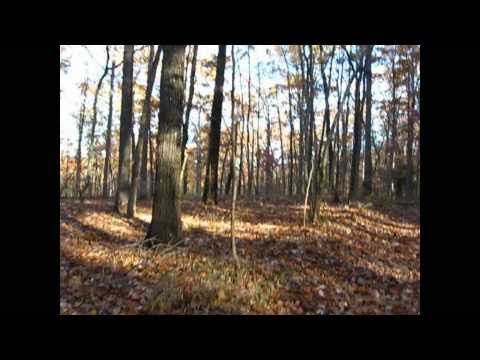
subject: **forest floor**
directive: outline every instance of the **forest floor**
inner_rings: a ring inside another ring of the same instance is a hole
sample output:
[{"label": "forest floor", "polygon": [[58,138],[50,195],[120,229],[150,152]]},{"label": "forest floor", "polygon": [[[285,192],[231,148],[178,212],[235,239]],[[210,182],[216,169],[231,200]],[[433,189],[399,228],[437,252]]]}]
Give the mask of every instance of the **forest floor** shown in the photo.
[{"label": "forest floor", "polygon": [[318,224],[303,227],[303,206],[290,200],[267,203],[239,200],[237,207],[237,250],[242,263],[237,271],[231,255],[230,226],[230,201],[221,201],[218,206],[205,206],[200,201],[182,200],[183,237],[186,245],[145,250],[135,245],[144,238],[151,216],[150,202],[140,202],[135,219],[127,219],[114,213],[112,201],[88,200],[83,204],[73,200],[61,200],[60,205],[60,314],[338,314],[420,314],[420,217],[418,208],[391,207],[387,210],[370,209],[354,206],[325,204],[321,210],[322,218]]}]

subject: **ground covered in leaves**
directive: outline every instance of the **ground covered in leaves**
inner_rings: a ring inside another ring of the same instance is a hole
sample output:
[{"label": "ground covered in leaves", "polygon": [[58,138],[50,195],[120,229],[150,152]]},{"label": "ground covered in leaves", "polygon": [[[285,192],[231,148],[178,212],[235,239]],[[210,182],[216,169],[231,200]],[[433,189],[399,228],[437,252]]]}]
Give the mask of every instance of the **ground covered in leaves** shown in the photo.
[{"label": "ground covered in leaves", "polygon": [[205,206],[199,202],[184,200],[182,204],[183,238],[186,242],[180,246],[160,246],[153,250],[135,246],[144,238],[151,217],[150,202],[140,203],[135,219],[127,219],[114,213],[112,202],[100,200],[85,201],[83,205],[74,200],[62,200],[60,204],[60,314],[294,314],[419,314],[420,282],[420,240],[419,209],[395,207],[388,210],[370,209],[362,206],[324,205],[321,211],[322,217],[318,223],[303,228],[303,209],[300,204],[287,201],[271,203],[239,201],[237,208],[237,250],[242,261],[237,270],[231,256],[230,229],[230,202],[222,202],[217,206]]}]

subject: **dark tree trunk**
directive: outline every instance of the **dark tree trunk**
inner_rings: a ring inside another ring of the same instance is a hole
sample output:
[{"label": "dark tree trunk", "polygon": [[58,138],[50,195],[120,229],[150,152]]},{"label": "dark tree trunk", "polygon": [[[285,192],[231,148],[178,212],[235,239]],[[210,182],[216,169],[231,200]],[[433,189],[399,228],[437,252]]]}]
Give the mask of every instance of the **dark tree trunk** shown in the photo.
[{"label": "dark tree trunk", "polygon": [[[152,179],[149,187],[148,174],[148,162],[149,146],[151,134],[151,120],[152,116],[151,111],[151,101],[148,105],[148,111],[145,124],[146,132],[143,141],[141,160],[140,178],[139,191],[138,198],[143,200],[149,198],[152,192],[151,186],[154,184]],[[161,52],[162,48],[159,44],[157,51],[158,61],[155,56],[156,66],[158,68],[159,59]],[[153,81],[155,81],[155,75]],[[157,70],[155,68],[155,73]]]},{"label": "dark tree trunk", "polygon": [[153,144],[153,140],[151,130],[149,130],[149,139],[150,169],[150,190],[149,195],[152,199],[153,197],[155,185],[155,180],[156,168],[155,164],[156,164],[155,152]]},{"label": "dark tree trunk", "polygon": [[355,89],[355,99],[354,122],[354,137],[353,142],[352,161],[350,181],[350,186],[349,199],[354,201],[357,197],[360,158],[361,142],[362,135],[361,132],[361,106],[360,89],[362,81],[362,72],[361,65],[362,59],[357,65]]},{"label": "dark tree trunk", "polygon": [[211,117],[211,125],[209,137],[209,142],[206,173],[203,197],[203,203],[212,202],[217,204],[218,182],[218,170],[219,150],[222,112],[223,94],[224,75],[226,56],[226,45],[220,45],[217,60],[217,67]]},{"label": "dark tree trunk", "polygon": [[413,116],[413,111],[415,108],[415,98],[414,94],[415,74],[415,67],[413,58],[411,59],[412,63],[408,75],[408,83],[407,87],[408,91],[408,120],[407,151],[407,163],[406,186],[406,196],[408,200],[414,199],[413,198],[414,191],[413,186],[413,175],[414,171],[413,160],[413,133],[414,129]]},{"label": "dark tree trunk", "polygon": [[[193,55],[191,63],[191,70],[190,81],[189,94],[186,108],[185,121],[183,125],[182,136],[181,162],[183,164],[185,153],[186,146],[188,139],[189,119],[192,106],[192,102],[194,93],[195,75],[196,69],[196,62],[198,47],[198,45],[194,45],[193,51]],[[183,191],[184,195],[187,191],[187,187],[188,181],[187,170],[183,175]]]},{"label": "dark tree trunk", "polygon": [[365,125],[365,169],[364,192],[366,196],[370,195],[372,191],[372,163],[371,146],[372,127],[371,118],[372,96],[371,92],[372,84],[372,77],[371,68],[373,45],[366,46],[365,72],[366,86],[366,102]]},{"label": "dark tree trunk", "polygon": [[118,176],[118,184],[116,193],[115,208],[118,213],[122,214],[126,213],[127,207],[130,184],[130,168],[131,170],[130,158],[132,143],[131,135],[132,129],[132,107],[133,65],[133,61],[134,45],[124,45],[123,73],[122,92],[120,123],[119,161]]},{"label": "dark tree trunk", "polygon": [[185,45],[165,46],[162,65],[160,92],[159,130],[159,157],[152,213],[152,220],[148,230],[146,238],[151,240],[147,245],[154,243],[178,242],[181,236],[180,189],[181,136],[184,100],[183,82],[185,55]]},{"label": "dark tree trunk", "polygon": [[160,54],[160,46],[154,56],[154,46],[150,45],[150,55],[147,79],[147,84],[146,93],[143,105],[142,114],[140,119],[139,136],[136,148],[134,153],[132,173],[132,178],[129,195],[127,214],[128,217],[134,217],[136,213],[137,189],[139,183],[141,155],[143,152],[143,148],[146,138],[148,142],[148,139],[147,119],[149,119],[151,114],[151,96],[159,60]]}]

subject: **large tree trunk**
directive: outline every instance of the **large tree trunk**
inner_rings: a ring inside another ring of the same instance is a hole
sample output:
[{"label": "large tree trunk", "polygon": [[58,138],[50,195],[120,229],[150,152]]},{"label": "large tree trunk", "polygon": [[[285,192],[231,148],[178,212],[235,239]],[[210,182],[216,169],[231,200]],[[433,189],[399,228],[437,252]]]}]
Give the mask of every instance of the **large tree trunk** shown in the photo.
[{"label": "large tree trunk", "polygon": [[152,213],[152,220],[148,230],[146,238],[152,240],[146,244],[175,242],[179,241],[181,234],[180,199],[180,185],[181,135],[184,100],[183,84],[185,53],[185,45],[165,46],[162,64],[160,98],[161,107],[159,113],[159,157]]},{"label": "large tree trunk", "polygon": [[131,170],[130,158],[132,143],[131,135],[132,129],[132,105],[133,69],[133,61],[134,45],[124,45],[123,71],[122,94],[120,123],[119,162],[118,175],[118,184],[116,193],[115,208],[118,213],[122,214],[126,213],[127,207],[130,184],[130,168]]},{"label": "large tree trunk", "polygon": [[161,48],[159,46],[155,55],[154,54],[154,46],[150,45],[150,55],[147,79],[147,84],[146,93],[143,105],[142,114],[140,120],[139,136],[134,155],[132,174],[132,180],[129,194],[127,214],[128,217],[134,217],[136,213],[137,189],[139,181],[141,156],[143,152],[143,147],[146,139],[148,139],[147,119],[150,118],[151,112],[151,96],[159,60]]},{"label": "large tree trunk", "polygon": [[204,188],[203,199],[202,199],[204,203],[213,202],[217,205],[218,185],[218,166],[221,123],[222,113],[223,93],[224,75],[226,56],[226,45],[220,45],[218,54],[214,94],[211,117],[211,125],[209,137],[209,145],[208,150],[207,165]]},{"label": "large tree trunk", "polygon": [[108,177],[110,167],[111,155],[111,137],[112,127],[113,105],[114,86],[115,70],[115,61],[113,61],[112,64],[110,84],[109,108],[107,124],[106,137],[106,147],[105,152],[106,152],[104,164],[103,179],[103,189],[102,194],[104,198],[108,198],[110,193]]},{"label": "large tree trunk", "polygon": [[371,68],[373,45],[366,46],[365,72],[366,84],[366,103],[365,126],[365,169],[364,192],[366,196],[370,195],[372,191],[372,166],[371,145],[372,127],[371,118],[372,96],[371,92],[372,84],[372,77]]},{"label": "large tree trunk", "polygon": [[[196,64],[197,53],[198,49],[198,45],[194,45],[193,51],[193,55],[191,63],[191,70],[190,81],[189,94],[186,108],[185,121],[183,126],[182,135],[182,140],[181,159],[182,165],[184,160],[185,154],[186,145],[188,140],[188,135],[190,112],[191,112],[194,89],[195,80]],[[187,187],[188,181],[187,170],[183,175],[183,191],[184,195],[187,191]]]}]

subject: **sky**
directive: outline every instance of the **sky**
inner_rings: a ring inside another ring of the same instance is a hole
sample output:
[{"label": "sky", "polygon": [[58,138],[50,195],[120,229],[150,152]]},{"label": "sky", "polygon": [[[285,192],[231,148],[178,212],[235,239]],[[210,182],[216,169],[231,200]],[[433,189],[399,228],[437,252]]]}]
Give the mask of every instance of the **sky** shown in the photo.
[{"label": "sky", "polygon": [[[70,155],[74,154],[78,134],[75,116],[79,113],[81,97],[78,85],[87,78],[96,84],[103,71],[106,59],[105,45],[88,45],[87,47],[78,45],[66,46],[64,55],[70,59],[71,65],[67,73],[60,71],[60,127],[61,151],[67,151]],[[218,45],[199,45],[197,60],[197,80],[194,92],[204,95],[213,95],[213,81],[205,79],[199,69],[200,60],[209,59],[218,53]],[[254,49],[250,51],[251,61],[252,84],[256,86],[258,81],[256,67],[257,61],[264,63],[272,59],[272,55],[267,54],[267,50],[274,54],[274,45],[256,45]],[[374,100],[378,100],[389,97],[386,82],[374,80],[372,88],[372,96]],[[247,89],[248,67],[247,56],[238,61],[241,70],[244,96],[244,101],[247,101]],[[284,83],[286,79],[278,76],[262,73],[261,88],[271,87],[280,82]],[[114,129],[119,127],[120,106],[120,91],[115,91],[114,104],[113,125]],[[225,124],[230,124],[230,106],[229,95],[224,98],[222,130]],[[99,101],[98,108],[99,121],[107,117],[108,106],[107,97],[104,97],[103,101]],[[138,82],[146,84],[146,66],[137,64],[134,68],[134,76],[139,69]],[[227,62],[224,88],[226,92],[231,90],[231,67]],[[319,93],[316,98],[315,109],[320,111],[324,108],[323,94]],[[374,106],[372,110],[372,117],[374,129],[379,127],[379,113]],[[160,67],[158,68],[153,94],[157,98],[160,79]],[[121,66],[116,69],[116,85],[121,87],[121,75],[122,71]],[[110,81],[110,73],[108,73],[102,85],[102,89],[108,90]],[[235,85],[237,95],[240,91],[239,74],[237,69]],[[116,62],[121,62],[122,46],[118,46]],[[190,120],[196,122],[198,115],[195,109],[192,109]],[[381,65],[374,65],[371,70],[374,74],[382,71]],[[87,108],[91,108],[93,103],[93,96],[89,96],[87,103]],[[276,120],[276,109],[271,109],[270,113],[273,117],[274,125]],[[287,93],[279,97],[279,101],[287,101]],[[336,104],[335,93],[332,93],[331,104]],[[231,55],[231,47],[227,45],[227,56]],[[278,59],[280,66],[284,67],[284,62],[273,54]],[[242,51],[246,49],[246,45],[237,45]],[[99,125],[99,134],[103,131],[105,126]],[[204,87],[199,85],[208,81],[209,86]],[[286,111],[288,106],[280,109]],[[141,115],[136,114],[136,120]],[[71,143],[67,146],[67,139]],[[353,83],[350,91],[353,91]],[[273,143],[274,149],[277,144]],[[264,126],[262,121],[260,127]],[[141,45],[136,45],[136,49]],[[296,128],[298,132],[298,123]]]}]

